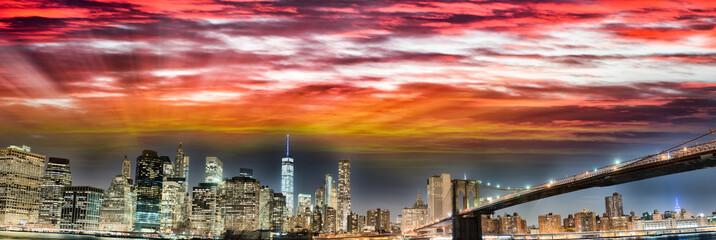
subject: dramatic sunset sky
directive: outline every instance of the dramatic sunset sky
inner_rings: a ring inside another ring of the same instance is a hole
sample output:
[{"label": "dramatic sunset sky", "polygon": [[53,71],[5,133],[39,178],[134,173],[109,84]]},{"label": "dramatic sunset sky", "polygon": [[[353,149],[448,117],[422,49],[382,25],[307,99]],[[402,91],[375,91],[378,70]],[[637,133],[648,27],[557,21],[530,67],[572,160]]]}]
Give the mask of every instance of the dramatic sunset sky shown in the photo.
[{"label": "dramatic sunset sky", "polygon": [[[324,173],[336,173],[338,158],[353,159],[353,209],[362,215],[369,208],[389,208],[393,220],[401,208],[411,205],[418,190],[424,191],[427,177],[444,172],[516,187],[537,184],[569,174],[653,153],[716,127],[716,1],[534,0],[468,1],[313,0],[159,1],[86,0],[44,1],[5,0],[0,3],[0,146],[29,144],[36,153],[71,159],[74,184],[107,187],[119,170],[124,154],[134,159],[146,148],[172,157],[180,140],[191,157],[191,185],[203,180],[204,157],[217,156],[225,162],[225,178],[238,175],[239,167],[252,167],[261,183],[279,190],[280,166],[285,134],[292,134],[292,155],[296,160],[296,193],[313,193],[322,183]],[[528,224],[537,224],[535,215],[550,212],[565,214],[585,209],[604,213],[604,197],[617,190],[624,195],[625,211],[672,210],[676,196],[689,212],[710,214],[716,207],[716,169],[707,169],[603,189],[586,190],[509,209],[528,216]]]}]

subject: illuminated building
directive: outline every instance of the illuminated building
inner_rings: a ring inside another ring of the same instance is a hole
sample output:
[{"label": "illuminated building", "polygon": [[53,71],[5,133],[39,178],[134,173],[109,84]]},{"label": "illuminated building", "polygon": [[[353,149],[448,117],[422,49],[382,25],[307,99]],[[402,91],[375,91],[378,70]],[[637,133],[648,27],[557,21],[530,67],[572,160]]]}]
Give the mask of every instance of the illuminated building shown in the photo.
[{"label": "illuminated building", "polygon": [[130,179],[130,185],[131,183],[131,160],[126,157],[128,156],[125,155],[123,160],[122,161],[122,168],[121,175],[123,175],[126,179]]},{"label": "illuminated building", "polygon": [[314,196],[315,196],[314,201],[314,211],[317,210],[322,213],[325,203],[324,199],[325,195],[323,186],[321,186],[315,191]]},{"label": "illuminated building", "polygon": [[271,203],[271,216],[270,214],[271,220],[271,230],[275,232],[281,232],[285,231],[284,226],[284,221],[287,220],[285,211],[287,210],[286,205],[286,197],[281,193],[274,193]]},{"label": "illuminated building", "polygon": [[298,201],[297,216],[306,215],[306,214],[310,214],[312,210],[311,199],[311,195],[309,194],[298,194]]},{"label": "illuminated building", "polygon": [[368,210],[366,216],[366,225],[372,226],[376,232],[388,232],[391,230],[390,221],[390,211],[386,209],[385,210],[377,209]]},{"label": "illuminated building", "polygon": [[526,220],[522,219],[516,212],[512,215],[507,214],[498,217],[499,225],[499,230],[498,234],[505,235],[522,234],[526,234],[527,232]]},{"label": "illuminated building", "polygon": [[606,212],[608,217],[618,217],[623,216],[623,211],[622,196],[620,195],[616,192],[614,192],[612,196],[609,196],[605,197],[605,206]]},{"label": "illuminated building", "polygon": [[337,202],[337,217],[339,230],[346,231],[348,223],[348,216],[351,211],[351,199],[350,176],[351,172],[350,171],[351,163],[349,159],[343,159],[339,160],[338,175]]},{"label": "illuminated building", "polygon": [[287,216],[293,216],[294,212],[294,159],[290,157],[289,148],[290,145],[289,140],[289,134],[286,137],[286,157],[282,158],[281,179],[281,191],[286,200],[286,210]]},{"label": "illuminated building", "polygon": [[42,194],[41,192],[42,203],[39,210],[39,216],[38,223],[44,226],[55,227],[59,227],[60,219],[60,213],[63,201],[64,187],[71,186],[72,180],[70,170],[70,164],[68,159],[50,157],[48,160],[42,185],[41,184]]},{"label": "illuminated building", "polygon": [[319,208],[317,207],[316,207],[313,212],[311,220],[311,231],[314,232],[322,232],[323,230],[323,217],[321,212]]},{"label": "illuminated building", "polygon": [[135,197],[133,187],[130,183],[130,179],[127,179],[125,175],[121,174],[116,176],[113,178],[109,188],[106,192],[102,204],[100,219],[99,230],[120,231],[132,231],[134,227],[134,213],[136,206],[134,199]]},{"label": "illuminated building", "polygon": [[206,157],[205,174],[205,182],[208,183],[215,183],[220,184],[223,180],[223,162],[219,159],[216,157]]},{"label": "illuminated building", "polygon": [[347,226],[346,231],[350,233],[357,233],[362,227],[360,223],[359,225],[359,215],[356,213],[351,211],[349,215],[348,216],[348,222]]},{"label": "illuminated building", "polygon": [[188,179],[189,169],[189,156],[186,155],[183,148],[182,144],[180,143],[177,149],[177,151],[175,157],[175,165],[173,171],[173,177],[176,178],[183,178]]},{"label": "illuminated building", "polygon": [[27,146],[18,147],[14,145],[0,150],[0,193],[0,225],[23,225],[27,223],[36,223],[39,213],[39,209],[41,202],[41,185],[43,182],[43,173],[46,156],[31,152],[31,148]]},{"label": "illuminated building", "polygon": [[422,197],[420,191],[418,191],[417,198],[413,205],[409,207],[402,209],[402,218],[401,229],[403,234],[407,233],[416,227],[424,225],[428,223],[428,206],[422,201]]},{"label": "illuminated building", "polygon": [[160,215],[162,196],[162,184],[165,178],[165,164],[172,161],[166,156],[159,157],[155,151],[149,150],[143,150],[142,155],[137,158],[136,171],[136,210],[135,231],[144,232],[155,232],[160,230]]},{"label": "illuminated building", "polygon": [[258,217],[258,230],[271,230],[272,228],[271,218],[272,210],[272,204],[273,196],[275,191],[267,186],[263,186],[259,191]]},{"label": "illuminated building", "polygon": [[161,207],[160,212],[161,216],[160,221],[160,232],[165,233],[172,233],[183,220],[183,206],[181,202],[183,198],[183,187],[185,184],[185,178],[167,178],[163,181]]},{"label": "illuminated building", "polygon": [[65,229],[90,230],[98,230],[101,212],[101,205],[103,200],[104,190],[98,188],[87,186],[70,186],[64,188],[63,199],[63,203],[61,213],[60,228]]},{"label": "illuminated building", "polygon": [[180,185],[177,195],[178,212],[174,213],[174,218],[176,219],[173,224],[174,232],[179,233],[184,233],[188,229],[190,213],[191,204],[188,180],[190,158],[185,154],[181,141],[175,155],[175,160],[173,174],[172,178],[184,180],[178,181]]},{"label": "illuminated building", "polygon": [[554,215],[550,213],[546,215],[542,215],[538,216],[539,233],[542,234],[547,234],[560,233],[562,232],[562,228],[561,226],[562,222],[561,217],[560,215]]},{"label": "illuminated building", "polygon": [[232,230],[237,232],[246,231],[253,231],[257,229],[261,217],[260,214],[260,184],[258,180],[248,177],[238,176],[226,180],[224,189],[225,205],[225,220],[224,225],[226,230]]},{"label": "illuminated building", "polygon": [[583,212],[578,212],[574,214],[574,219],[575,232],[585,232],[598,231],[598,227],[596,217],[598,216],[593,212],[588,212],[585,210],[581,211]]},{"label": "illuminated building", "polygon": [[324,214],[325,213],[323,224],[323,232],[326,233],[337,233],[336,229],[337,223],[336,225],[337,220],[336,215],[336,211],[333,207],[327,206],[325,208]]},{"label": "illuminated building", "polygon": [[199,186],[193,187],[191,223],[193,234],[212,235],[220,235],[224,228],[222,223],[224,223],[221,199],[219,185],[216,183],[199,183]]},{"label": "illuminated building", "polygon": [[428,216],[429,221],[437,220],[437,219],[448,216],[451,212],[451,202],[448,196],[450,196],[451,192],[450,190],[451,184],[450,174],[444,173],[439,176],[433,176],[428,178],[427,185],[427,194]]}]

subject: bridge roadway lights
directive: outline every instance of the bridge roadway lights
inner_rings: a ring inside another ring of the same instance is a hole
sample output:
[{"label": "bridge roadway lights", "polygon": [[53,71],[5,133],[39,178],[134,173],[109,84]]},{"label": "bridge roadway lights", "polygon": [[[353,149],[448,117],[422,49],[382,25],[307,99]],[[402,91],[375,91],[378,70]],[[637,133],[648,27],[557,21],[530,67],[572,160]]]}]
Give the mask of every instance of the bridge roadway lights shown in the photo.
[{"label": "bridge roadway lights", "polygon": [[461,215],[457,214],[452,217],[453,228],[452,231],[452,240],[482,240],[482,233],[481,214],[473,214]]}]

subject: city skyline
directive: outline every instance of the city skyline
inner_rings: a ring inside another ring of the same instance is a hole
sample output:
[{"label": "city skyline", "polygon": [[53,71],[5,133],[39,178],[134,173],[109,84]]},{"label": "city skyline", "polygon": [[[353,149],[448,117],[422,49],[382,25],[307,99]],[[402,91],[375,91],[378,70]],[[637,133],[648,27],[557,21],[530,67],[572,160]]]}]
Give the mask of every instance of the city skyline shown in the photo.
[{"label": "city skyline", "polygon": [[[141,221],[116,225],[146,225],[149,230],[168,226],[155,218],[174,212],[166,207],[194,192],[216,198],[222,179],[248,175],[260,181],[265,204],[288,203],[286,211],[264,212],[264,216],[295,214],[299,194],[314,194],[323,186],[324,203],[333,206],[330,218],[341,220],[341,229],[350,225],[348,209],[361,215],[375,209],[376,220],[385,209],[393,222],[405,207],[413,206],[420,191],[431,215],[435,214],[426,180],[445,173],[454,179],[479,180],[506,187],[523,188],[659,152],[716,128],[716,2],[707,0],[655,0],[651,1],[573,0],[398,1],[390,0],[299,1],[295,0],[230,0],[150,1],[128,0],[28,1],[10,0],[0,3],[0,134],[0,150],[11,145],[32,147],[32,153],[70,161],[72,186],[104,188],[111,216],[138,210]],[[703,169],[618,185],[577,191],[500,210],[497,214],[518,212],[531,225],[549,211],[564,216],[582,208],[602,214],[605,210],[605,196],[620,192],[624,211],[645,212],[673,207],[675,199],[694,215],[716,211],[716,192],[703,190],[716,187],[716,169]],[[59,220],[48,212],[58,208],[62,179],[45,183],[45,189],[53,189],[41,211],[48,225]],[[137,159],[150,149],[158,156],[146,156],[145,173],[140,180]],[[143,207],[131,210],[127,202],[137,187]],[[23,180],[32,190],[44,175],[35,175]],[[32,207],[43,202],[32,194],[21,203]],[[236,177],[231,186],[257,185]],[[492,197],[503,193],[487,190],[481,196]],[[216,216],[216,209],[206,209],[204,217]],[[94,191],[78,188],[76,195]],[[39,159],[33,159],[33,170],[39,167]],[[266,218],[263,225],[278,225]],[[166,180],[168,189],[158,189]]]}]

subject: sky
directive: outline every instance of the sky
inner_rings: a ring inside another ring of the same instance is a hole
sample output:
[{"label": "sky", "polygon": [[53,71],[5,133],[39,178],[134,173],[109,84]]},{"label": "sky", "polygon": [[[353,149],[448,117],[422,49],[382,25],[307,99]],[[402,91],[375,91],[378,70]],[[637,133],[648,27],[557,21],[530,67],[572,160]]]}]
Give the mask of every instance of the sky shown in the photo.
[{"label": "sky", "polygon": [[[352,159],[352,209],[361,214],[372,208],[390,209],[392,218],[414,201],[418,190],[425,194],[426,178],[443,172],[515,187],[532,186],[566,175],[658,152],[716,127],[716,1],[661,0],[641,1],[594,0],[586,1],[554,0],[445,1],[337,0],[240,0],[146,1],[98,0],[34,1],[7,0],[0,2],[0,130],[0,145],[30,145],[34,152],[71,159],[74,184],[107,187],[120,168],[124,154],[134,159],[146,148],[173,157],[180,141],[191,158],[190,184],[202,182],[204,157],[217,155],[225,164],[224,177],[237,176],[241,167],[253,168],[261,184],[280,190],[280,160],[284,153],[284,135],[291,134],[296,173],[296,193],[312,193],[322,184],[324,173],[337,174],[338,159]],[[529,224],[537,224],[536,215],[552,212],[565,215],[586,209],[604,213],[604,197],[618,190],[623,196],[626,213],[673,209],[676,197],[684,208],[696,214],[715,211],[716,169],[706,169],[606,188],[585,190],[505,209],[526,216]]]}]

